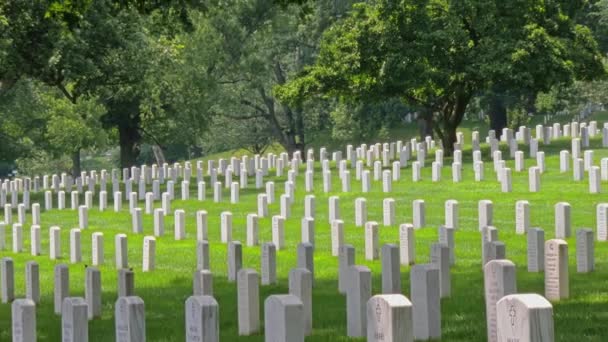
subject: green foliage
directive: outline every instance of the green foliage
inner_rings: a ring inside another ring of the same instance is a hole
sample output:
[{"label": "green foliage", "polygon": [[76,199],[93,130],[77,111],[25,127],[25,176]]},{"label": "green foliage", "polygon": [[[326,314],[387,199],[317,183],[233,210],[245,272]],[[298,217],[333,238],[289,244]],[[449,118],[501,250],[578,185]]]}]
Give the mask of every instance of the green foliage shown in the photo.
[{"label": "green foliage", "polygon": [[374,101],[398,96],[413,105],[422,106],[436,113],[437,131],[449,153],[455,139],[455,129],[460,123],[472,96],[498,83],[509,89],[547,90],[554,84],[570,83],[575,77],[593,77],[603,73],[597,46],[588,29],[576,24],[570,15],[580,9],[581,3],[523,1],[419,1],[409,0],[395,1],[382,0],[358,5],[345,20],[339,22],[326,31],[316,64],[287,85],[277,89],[278,96],[287,103],[299,103],[316,95],[348,97],[357,101]]}]

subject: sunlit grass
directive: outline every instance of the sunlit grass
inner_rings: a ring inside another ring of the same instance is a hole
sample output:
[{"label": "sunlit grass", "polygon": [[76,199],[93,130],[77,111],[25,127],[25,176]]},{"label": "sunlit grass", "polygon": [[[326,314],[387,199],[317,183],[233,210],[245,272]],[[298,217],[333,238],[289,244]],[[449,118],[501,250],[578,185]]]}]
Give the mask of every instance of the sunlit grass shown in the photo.
[{"label": "sunlit grass", "polygon": [[[428,263],[430,246],[438,238],[437,229],[444,221],[444,202],[449,199],[459,200],[459,229],[456,234],[456,264],[452,269],[452,298],[441,300],[443,341],[482,341],[486,338],[480,244],[477,220],[477,201],[490,198],[494,204],[494,224],[499,230],[499,239],[506,243],[507,257],[517,265],[517,286],[520,293],[544,293],[544,277],[542,273],[528,273],[526,269],[526,236],[515,234],[515,201],[522,199],[530,201],[532,226],[543,227],[547,240],[554,237],[554,204],[564,200],[572,205],[572,238],[568,238],[571,298],[554,304],[556,341],[605,341],[608,335],[608,243],[596,242],[595,256],[596,270],[590,274],[576,274],[574,230],[583,227],[595,228],[595,212],[597,203],[608,202],[608,183],[602,181],[602,194],[588,194],[588,181],[573,182],[571,173],[559,173],[559,150],[571,148],[568,139],[562,139],[542,148],[547,154],[547,172],[543,174],[540,193],[528,193],[528,172],[513,173],[513,193],[501,193],[486,148],[484,152],[486,181],[474,182],[470,151],[464,153],[463,182],[452,183],[450,159],[445,159],[441,182],[431,183],[430,155],[421,182],[412,183],[410,167],[402,170],[402,179],[393,185],[393,193],[383,194],[381,182],[373,182],[371,193],[360,194],[360,182],[353,180],[351,193],[342,193],[337,171],[333,172],[333,192],[323,193],[319,168],[315,176],[316,215],[315,286],[313,293],[313,334],[308,341],[346,341],[345,298],[337,292],[338,259],[331,256],[327,198],[332,195],[340,196],[341,217],[345,220],[345,241],[356,247],[356,263],[370,267],[373,274],[373,294],[381,290],[381,264],[379,260],[371,262],[364,259],[364,229],[354,226],[354,200],[361,196],[368,198],[368,220],[382,221],[382,199],[389,197],[396,199],[396,223],[412,222],[412,200],[424,199],[426,203],[426,227],[416,231],[416,263]],[[220,212],[228,210],[233,213],[233,239],[243,242],[243,267],[260,270],[260,247],[246,247],[246,215],[257,211],[255,178],[249,177],[249,189],[241,191],[239,204],[229,204],[229,192],[224,188],[223,203],[212,203],[212,191],[208,188],[206,202],[197,202],[195,185],[191,185],[191,200],[172,202],[172,210],[185,208],[187,239],[179,242],[173,240],[173,214],[166,216],[165,236],[157,238],[156,271],[141,273],[143,236],[153,234],[153,215],[144,216],[144,234],[132,234],[128,202],[124,201],[122,212],[90,210],[89,228],[82,233],[83,263],[70,265],[70,290],[72,296],[84,296],[84,267],[91,262],[91,233],[104,232],[105,264],[101,267],[103,286],[103,317],[89,322],[90,341],[114,341],[113,305],[116,299],[116,271],[114,267],[114,234],[128,234],[129,264],[135,271],[136,292],[146,303],[147,336],[149,341],[184,341],[184,302],[192,291],[192,274],[196,267],[196,240],[195,212],[203,208],[209,212],[209,236],[211,251],[211,269],[214,275],[214,294],[220,305],[221,337],[223,341],[263,341],[263,332],[247,337],[238,337],[237,322],[236,283],[227,283],[226,246],[220,242],[219,222]],[[15,260],[17,298],[25,296],[24,271],[26,261],[35,260],[40,264],[41,290],[42,298],[37,310],[38,336],[40,341],[59,341],[61,318],[53,314],[53,266],[58,263],[69,263],[69,229],[78,226],[78,212],[69,210],[42,212],[42,256],[29,256],[29,218],[23,233],[26,253],[0,252],[1,257],[9,256]],[[260,303],[269,295],[288,292],[287,276],[290,269],[296,266],[296,247],[300,239],[300,219],[303,215],[305,190],[302,170],[297,180],[295,203],[292,207],[292,217],[286,221],[286,249],[277,252],[278,285],[261,287]],[[62,261],[48,260],[48,228],[53,225],[62,227]],[[10,341],[10,305],[0,303],[0,341]],[[380,228],[380,244],[398,242],[398,225]],[[271,217],[260,220],[260,243],[271,240]],[[596,166],[602,157],[608,157],[608,150],[601,150],[601,139],[592,140]],[[409,268],[402,267],[402,291],[409,295]],[[276,182],[277,199],[282,192],[285,178],[269,177]],[[279,213],[278,202],[269,206],[271,216]],[[526,167],[534,165],[536,160],[526,158]],[[31,199],[42,203],[41,193]],[[11,233],[7,228],[7,242],[10,247]],[[507,167],[513,167],[513,160],[507,160]]]}]

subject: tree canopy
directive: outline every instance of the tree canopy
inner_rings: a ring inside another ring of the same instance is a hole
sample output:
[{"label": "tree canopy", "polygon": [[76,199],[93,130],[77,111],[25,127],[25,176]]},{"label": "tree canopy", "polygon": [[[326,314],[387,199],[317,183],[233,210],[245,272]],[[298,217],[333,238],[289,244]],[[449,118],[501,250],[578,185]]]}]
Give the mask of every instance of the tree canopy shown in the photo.
[{"label": "tree canopy", "polygon": [[434,113],[435,131],[441,138],[445,149],[450,152],[456,139],[456,129],[463,119],[466,108],[473,96],[497,83],[510,88],[545,90],[558,83],[569,83],[578,78],[584,79],[596,77],[604,72],[598,47],[589,29],[575,22],[574,17],[583,2],[522,0],[514,1],[482,1],[408,0],[396,1],[381,0],[357,4],[347,18],[328,29],[324,36],[317,62],[288,85],[276,88],[280,98],[289,103],[299,103],[318,95],[347,98],[352,101],[376,101],[396,96]]}]

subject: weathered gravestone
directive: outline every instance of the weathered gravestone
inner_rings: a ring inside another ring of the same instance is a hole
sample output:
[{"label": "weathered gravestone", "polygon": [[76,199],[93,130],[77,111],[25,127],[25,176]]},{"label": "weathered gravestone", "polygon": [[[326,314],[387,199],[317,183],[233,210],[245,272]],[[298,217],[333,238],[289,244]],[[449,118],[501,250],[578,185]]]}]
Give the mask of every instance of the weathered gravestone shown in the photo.
[{"label": "weathered gravestone", "polygon": [[554,342],[553,310],[551,305],[546,299],[539,295],[535,294],[514,294],[505,296],[496,303],[497,319],[497,341],[502,342]]},{"label": "weathered gravestone", "polygon": [[294,268],[289,273],[289,293],[299,298],[303,305],[303,316],[304,334],[307,336],[311,334],[312,330],[312,273],[304,268]]},{"label": "weathered gravestone", "polygon": [[87,303],[84,298],[76,297],[68,297],[64,299],[62,306],[62,342],[88,342],[88,322]]},{"label": "weathered gravestone", "polygon": [[40,303],[40,292],[39,269],[39,265],[34,261],[29,261],[26,265],[26,274],[25,278],[26,288],[26,298],[30,299],[36,303]]},{"label": "weathered gravestone", "polygon": [[264,307],[265,335],[265,342],[303,342],[305,337],[304,330],[304,310],[302,302],[296,295],[271,295],[265,301]]},{"label": "weathered gravestone", "polygon": [[390,295],[378,295],[371,297],[367,303],[367,342],[414,342],[412,303],[404,296],[400,294],[392,294]]},{"label": "weathered gravestone", "polygon": [[371,272],[368,267],[355,265],[350,267],[348,273],[348,283],[346,287],[347,334],[350,337],[363,337],[367,335],[366,332],[367,325],[366,318],[366,308],[367,302],[371,296]]},{"label": "weathered gravestone", "polygon": [[530,206],[528,201],[524,200],[520,200],[516,202],[515,211],[516,233],[521,235],[526,233],[530,227]]},{"label": "weathered gravestone", "polygon": [[126,297],[134,295],[134,272],[129,269],[119,269],[117,275],[117,293],[118,297]]},{"label": "weathered gravestone", "polygon": [[545,297],[549,300],[557,300],[564,299],[569,297],[568,253],[568,245],[564,240],[556,239],[545,241]]},{"label": "weathered gravestone", "polygon": [[439,273],[440,293],[441,298],[449,298],[451,295],[451,279],[450,272],[449,251],[449,247],[440,243],[433,243],[431,247],[431,264],[432,264],[439,269]]},{"label": "weathered gravestone", "polygon": [[411,265],[415,263],[415,237],[414,228],[412,224],[401,224],[399,228],[399,237],[400,241],[399,248],[400,261],[401,265]]},{"label": "weathered gravestone", "polygon": [[145,306],[143,301],[140,297],[134,296],[129,296],[125,297],[119,297],[115,304],[115,334],[116,342],[146,342],[145,312]]},{"label": "weathered gravestone", "polygon": [[394,244],[385,244],[382,248],[382,294],[397,294],[401,293],[400,261],[399,254],[399,247]]},{"label": "weathered gravestone", "polygon": [[268,285],[277,283],[276,268],[276,248],[274,244],[270,242],[262,244],[261,263],[261,271],[262,279],[261,281],[262,285]]},{"label": "weathered gravestone", "polygon": [[1,297],[2,303],[9,303],[14,300],[14,265],[13,260],[9,257],[4,257],[0,262],[0,285]]},{"label": "weathered gravestone", "polygon": [[54,310],[55,314],[62,315],[62,306],[64,298],[69,297],[69,269],[67,265],[63,264],[57,264],[54,269]]},{"label": "weathered gravestone", "polygon": [[413,306],[413,332],[416,340],[422,340],[437,339],[441,337],[441,319],[440,300],[439,269],[433,265],[430,264],[414,265],[410,272],[410,295]]},{"label": "weathered gravestone", "polygon": [[529,228],[527,236],[527,254],[528,272],[540,272],[544,270],[545,242],[545,238],[543,229],[538,228]]},{"label": "weathered gravestone", "polygon": [[98,268],[92,267],[87,267],[85,273],[85,298],[87,305],[87,313],[88,319],[98,318],[101,317],[102,309],[102,296],[101,277],[101,273]]},{"label": "weathered gravestone", "polygon": [[592,272],[594,269],[594,234],[592,229],[586,228],[581,228],[576,231],[576,256],[577,272],[582,273]]},{"label": "weathered gravestone", "polygon": [[237,280],[237,276],[238,272],[242,267],[242,244],[238,241],[231,241],[228,246],[228,281],[233,282]]},{"label": "weathered gravestone", "polygon": [[353,246],[348,244],[340,246],[339,257],[339,269],[338,282],[339,292],[343,294],[346,293],[347,288],[349,281],[349,274],[350,266],[353,266],[355,263],[355,250]]},{"label": "weathered gravestone", "polygon": [[555,237],[559,239],[567,238],[571,236],[571,207],[569,203],[564,202],[560,202],[555,205]]},{"label": "weathered gravestone", "polygon": [[493,260],[484,265],[484,278],[485,300],[486,308],[487,334],[488,342],[494,342],[498,341],[497,330],[496,303],[506,295],[517,293],[516,280],[516,274],[515,265],[510,260]]},{"label": "weathered gravestone", "polygon": [[379,228],[378,223],[374,221],[370,221],[365,224],[365,256],[366,260],[374,260],[378,258],[379,250]]},{"label": "weathered gravestone", "polygon": [[12,342],[37,342],[36,323],[36,305],[31,299],[17,299],[12,302],[11,306],[12,328]]},{"label": "weathered gravestone", "polygon": [[204,269],[200,270],[196,270],[193,275],[193,295],[197,296],[206,295],[213,296],[213,277],[211,271]]},{"label": "weathered gravestone", "polygon": [[259,313],[260,309],[259,304],[259,275],[254,269],[242,269],[238,272],[237,281],[238,322],[239,335],[250,335],[258,331],[260,326],[260,320]]}]

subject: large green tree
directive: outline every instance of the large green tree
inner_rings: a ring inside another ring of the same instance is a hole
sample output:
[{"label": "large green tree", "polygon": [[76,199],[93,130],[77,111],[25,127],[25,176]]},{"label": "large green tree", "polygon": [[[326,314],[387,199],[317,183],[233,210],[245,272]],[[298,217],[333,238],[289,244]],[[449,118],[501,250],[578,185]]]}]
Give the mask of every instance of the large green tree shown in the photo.
[{"label": "large green tree", "polygon": [[473,97],[497,84],[509,89],[547,90],[554,84],[571,82],[576,78],[592,77],[604,73],[597,47],[589,29],[575,23],[574,17],[583,6],[583,2],[526,0],[507,1],[379,0],[357,5],[347,18],[335,25],[326,32],[316,64],[307,70],[297,79],[276,90],[285,103],[296,104],[318,95],[343,97],[358,101],[375,101],[399,96],[411,104],[423,107],[433,113],[434,130],[441,139],[446,152],[451,153],[456,139],[456,130],[463,119],[467,106]]}]

